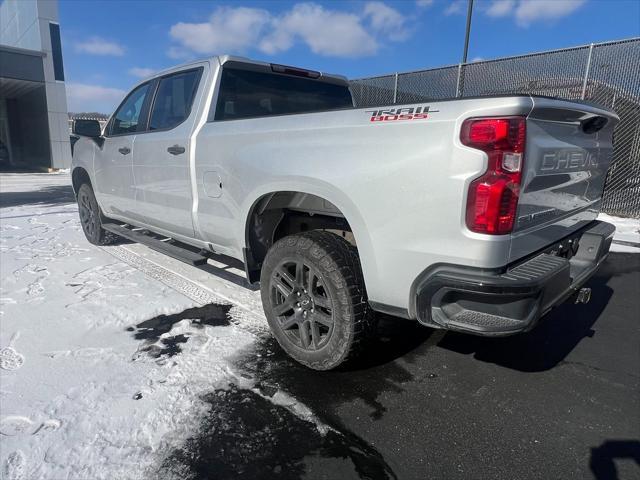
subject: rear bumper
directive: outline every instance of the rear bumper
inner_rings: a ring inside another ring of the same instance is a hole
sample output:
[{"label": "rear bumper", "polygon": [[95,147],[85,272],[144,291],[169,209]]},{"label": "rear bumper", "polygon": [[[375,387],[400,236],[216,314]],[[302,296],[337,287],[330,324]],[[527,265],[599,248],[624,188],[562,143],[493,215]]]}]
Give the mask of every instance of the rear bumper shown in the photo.
[{"label": "rear bumper", "polygon": [[[615,229],[614,225],[597,221],[545,250],[503,271],[487,270],[443,264],[434,266],[424,271],[416,280],[412,288],[413,311],[420,323],[432,327],[449,329],[487,336],[504,336],[530,330],[545,313],[571,296],[591,277],[607,257]],[[567,256],[557,256],[558,251],[563,252]]]}]

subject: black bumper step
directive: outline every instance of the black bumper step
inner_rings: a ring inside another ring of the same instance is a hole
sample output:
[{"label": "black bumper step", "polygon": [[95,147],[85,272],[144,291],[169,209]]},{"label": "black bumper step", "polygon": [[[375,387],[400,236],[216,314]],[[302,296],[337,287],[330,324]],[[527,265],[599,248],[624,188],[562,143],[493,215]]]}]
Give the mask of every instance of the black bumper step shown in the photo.
[{"label": "black bumper step", "polygon": [[134,230],[122,225],[114,223],[106,223],[102,225],[104,229],[117,235],[147,246],[152,249],[165,254],[171,257],[191,265],[197,266],[207,263],[207,256],[203,255],[197,251],[192,250],[193,247],[177,243],[170,243],[157,238],[150,233],[145,233],[145,230],[138,229]]},{"label": "black bumper step", "polygon": [[578,250],[569,259],[541,252],[504,272],[487,270],[464,266],[440,264],[426,270],[417,279],[412,290],[415,294],[415,311],[418,320],[426,326],[463,331],[474,334],[492,336],[508,335],[529,330],[534,327],[541,316],[564,301],[580,289],[607,257],[615,229],[613,225],[603,222],[596,221],[571,236],[579,239]]},{"label": "black bumper step", "polygon": [[482,312],[470,310],[462,310],[449,317],[447,324],[454,327],[457,326],[461,329],[471,329],[475,327],[479,330],[508,332],[514,330],[520,330],[523,326],[523,322],[508,317]]}]

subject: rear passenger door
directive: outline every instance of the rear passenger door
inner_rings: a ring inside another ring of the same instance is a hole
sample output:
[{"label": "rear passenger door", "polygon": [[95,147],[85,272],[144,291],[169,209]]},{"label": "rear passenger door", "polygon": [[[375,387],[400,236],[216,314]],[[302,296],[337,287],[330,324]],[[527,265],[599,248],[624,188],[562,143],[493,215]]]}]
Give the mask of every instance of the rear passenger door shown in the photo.
[{"label": "rear passenger door", "polygon": [[197,108],[193,104],[198,95],[204,67],[198,67],[172,73],[156,79],[154,85],[154,95],[146,131],[137,135],[133,159],[133,170],[136,192],[135,198],[136,210],[141,214],[148,225],[187,237],[194,238],[194,229],[192,217],[192,200],[190,165],[190,140],[194,127]]}]

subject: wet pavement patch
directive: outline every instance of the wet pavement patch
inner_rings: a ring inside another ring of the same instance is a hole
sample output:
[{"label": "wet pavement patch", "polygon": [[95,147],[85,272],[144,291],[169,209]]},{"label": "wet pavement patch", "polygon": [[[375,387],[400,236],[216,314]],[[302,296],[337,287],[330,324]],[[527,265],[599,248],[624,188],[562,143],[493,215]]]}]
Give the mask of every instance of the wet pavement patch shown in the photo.
[{"label": "wet pavement patch", "polygon": [[228,314],[233,305],[221,304],[208,304],[204,306],[189,308],[179,313],[167,315],[162,314],[142,322],[133,327],[128,327],[127,331],[134,332],[134,338],[144,342],[138,350],[137,355],[142,353],[153,358],[165,358],[174,356],[182,351],[181,345],[188,341],[189,335],[183,333],[171,336],[164,336],[172,330],[176,324],[184,320],[190,320],[190,328],[203,329],[206,325],[213,326],[226,326],[230,325]]},{"label": "wet pavement patch", "polygon": [[175,475],[181,478],[196,479],[300,479],[312,470],[314,478],[341,479],[390,479],[397,478],[378,451],[351,432],[331,429],[323,435],[315,423],[298,417],[287,408],[273,403],[257,392],[232,386],[229,390],[218,390],[205,397],[204,401],[210,404],[210,413],[203,419],[198,434],[188,439],[182,447],[171,452],[164,461],[158,473],[159,478]]},{"label": "wet pavement patch", "polygon": [[[403,385],[415,379],[408,367],[430,348],[438,336],[414,323],[390,318],[381,318],[380,334],[371,346],[371,353],[356,364],[340,370],[328,372],[314,371],[300,365],[287,356],[273,338],[262,339],[234,359],[234,369],[238,375],[256,386],[252,390],[235,387],[214,392],[203,399],[210,405],[209,414],[202,420],[197,434],[186,440],[180,448],[169,453],[158,472],[160,478],[172,476],[187,479],[298,479],[302,478],[343,479],[394,479],[398,477],[379,451],[345,425],[336,412],[341,405],[360,401],[364,403],[363,415],[375,422],[384,417],[386,409],[378,397],[388,392],[399,395],[403,393]],[[283,391],[311,410],[320,423],[330,428],[324,435],[314,423],[301,418],[285,407],[269,401]],[[438,376],[429,372],[421,372],[426,378],[433,379]]]},{"label": "wet pavement patch", "polygon": [[301,401],[328,422],[336,422],[335,409],[340,405],[359,401],[364,403],[363,413],[375,421],[379,420],[386,414],[386,408],[380,397],[387,393],[402,395],[405,385],[415,381],[434,379],[438,376],[430,371],[419,371],[420,379],[415,379],[416,369],[411,366],[418,359],[442,337],[442,333],[427,329],[414,322],[384,316],[380,316],[378,335],[358,362],[333,371],[314,371],[299,364],[286,355],[273,338],[261,340],[252,350],[242,353],[234,363],[238,370],[266,384],[275,385]]}]

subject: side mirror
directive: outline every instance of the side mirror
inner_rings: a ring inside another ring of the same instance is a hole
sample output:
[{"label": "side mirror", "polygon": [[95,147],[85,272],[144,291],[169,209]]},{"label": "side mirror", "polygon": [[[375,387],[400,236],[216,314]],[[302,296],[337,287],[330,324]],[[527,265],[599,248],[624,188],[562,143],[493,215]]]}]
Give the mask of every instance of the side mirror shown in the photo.
[{"label": "side mirror", "polygon": [[86,137],[97,138],[101,136],[101,128],[100,123],[96,120],[92,120],[78,119],[73,122],[72,132],[77,135]]}]

